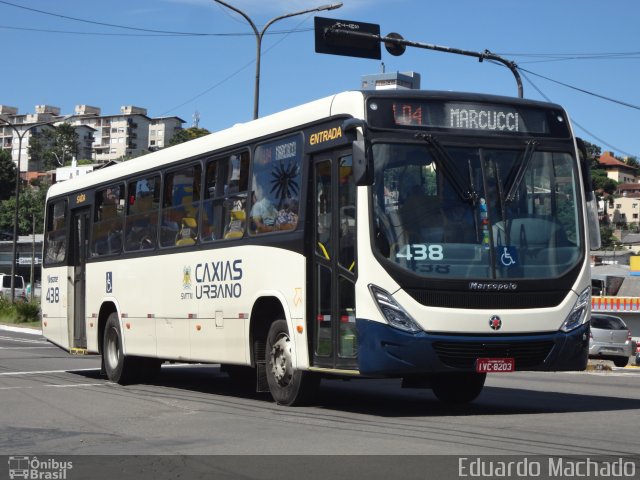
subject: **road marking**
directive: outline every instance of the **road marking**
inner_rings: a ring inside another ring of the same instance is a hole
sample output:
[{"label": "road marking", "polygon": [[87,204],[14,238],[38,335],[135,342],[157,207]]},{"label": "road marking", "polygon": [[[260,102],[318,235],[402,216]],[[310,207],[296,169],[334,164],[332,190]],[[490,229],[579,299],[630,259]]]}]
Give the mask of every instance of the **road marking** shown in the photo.
[{"label": "road marking", "polygon": [[67,388],[82,387],[105,386],[113,386],[115,385],[106,381],[102,383],[95,383],[73,384],[49,384],[33,386],[26,386],[4,387],[0,387],[0,391],[12,390],[25,389],[30,389],[42,387]]},{"label": "road marking", "polygon": [[17,333],[21,333],[31,335],[42,335],[42,329],[36,329],[24,327],[14,327],[6,325],[0,325],[0,331],[7,331]]},{"label": "road marking", "polygon": [[45,340],[38,340],[22,338],[6,336],[0,336],[0,340],[5,340],[20,343],[25,343],[48,344],[49,342]]},{"label": "road marking", "polygon": [[61,373],[71,373],[93,371],[100,371],[100,368],[86,368],[84,369],[62,370],[35,371],[11,372],[4,372],[0,373],[0,376],[9,376],[30,375],[44,374]]},{"label": "road marking", "polygon": [[24,346],[20,347],[0,347],[0,350],[16,350],[35,349],[57,349],[60,347],[52,346]]},{"label": "road marking", "polygon": [[109,386],[113,385],[113,384],[106,382],[102,382],[104,383],[96,383],[74,384],[48,384],[42,385],[46,387],[68,388],[78,387],[99,386]]}]

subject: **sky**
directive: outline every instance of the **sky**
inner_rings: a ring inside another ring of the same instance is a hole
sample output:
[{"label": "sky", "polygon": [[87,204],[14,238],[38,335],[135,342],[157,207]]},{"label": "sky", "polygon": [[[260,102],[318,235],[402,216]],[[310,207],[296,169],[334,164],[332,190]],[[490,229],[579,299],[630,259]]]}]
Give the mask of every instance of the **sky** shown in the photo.
[{"label": "sky", "polygon": [[[314,53],[313,15],[378,24],[383,35],[396,31],[407,40],[480,52],[486,49],[515,62],[522,70],[525,98],[557,102],[567,109],[579,136],[619,156],[640,156],[640,1],[630,0],[343,0],[343,8],[279,20],[269,27],[262,43],[260,117],[345,90],[359,89],[362,74],[414,71],[420,73],[422,89],[461,91],[517,96],[516,80],[507,68],[474,58],[409,47],[403,56],[392,56],[382,48],[382,61]],[[253,119],[256,37],[245,19],[211,0],[0,0],[0,40],[4,53],[0,74],[0,104],[17,107],[20,113],[31,113],[40,103],[60,107],[62,114],[69,114],[79,104],[101,107],[103,115],[118,114],[123,104],[147,108],[149,117],[178,116],[191,126],[198,111],[200,127],[213,131]],[[225,0],[246,13],[260,29],[270,20],[278,16],[325,5],[332,0]]]}]

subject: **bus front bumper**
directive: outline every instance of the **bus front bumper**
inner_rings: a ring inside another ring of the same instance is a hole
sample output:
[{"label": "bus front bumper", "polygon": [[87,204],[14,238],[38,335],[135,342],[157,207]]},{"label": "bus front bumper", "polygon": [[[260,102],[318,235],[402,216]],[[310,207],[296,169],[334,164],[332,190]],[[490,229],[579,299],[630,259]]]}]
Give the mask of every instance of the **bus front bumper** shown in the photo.
[{"label": "bus front bumper", "polygon": [[585,370],[588,361],[589,327],[588,323],[570,332],[553,332],[522,334],[505,334],[483,335],[431,333],[427,332],[408,333],[381,323],[363,319],[357,319],[358,345],[358,365],[361,374],[375,376],[395,376],[462,371],[474,371],[476,358],[514,358],[516,371],[576,371]]}]

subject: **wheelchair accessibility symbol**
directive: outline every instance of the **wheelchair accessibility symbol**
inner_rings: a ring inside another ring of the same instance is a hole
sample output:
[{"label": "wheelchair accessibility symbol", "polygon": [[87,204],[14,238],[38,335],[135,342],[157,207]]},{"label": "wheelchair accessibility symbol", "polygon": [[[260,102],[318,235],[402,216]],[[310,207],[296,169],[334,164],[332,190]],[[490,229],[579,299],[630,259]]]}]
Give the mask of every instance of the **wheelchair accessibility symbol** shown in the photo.
[{"label": "wheelchair accessibility symbol", "polygon": [[518,253],[516,248],[511,246],[502,246],[497,248],[497,256],[501,265],[505,267],[512,267],[518,264]]}]

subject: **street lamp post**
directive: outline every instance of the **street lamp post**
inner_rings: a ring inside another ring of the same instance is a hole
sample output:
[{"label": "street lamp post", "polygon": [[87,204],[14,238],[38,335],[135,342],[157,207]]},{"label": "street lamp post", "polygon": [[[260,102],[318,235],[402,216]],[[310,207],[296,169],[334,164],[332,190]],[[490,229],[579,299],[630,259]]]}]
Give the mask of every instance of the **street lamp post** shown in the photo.
[{"label": "street lamp post", "polygon": [[21,131],[13,124],[6,119],[0,118],[0,121],[10,127],[16,134],[18,138],[18,150],[17,167],[15,191],[15,207],[13,233],[12,258],[10,286],[11,286],[11,301],[15,302],[15,280],[17,257],[18,224],[19,220],[19,205],[20,183],[20,176],[21,156],[23,139],[30,130],[42,126],[64,121],[68,116],[61,119],[57,119],[45,122],[36,123]]},{"label": "street lamp post", "polygon": [[254,95],[254,119],[258,119],[259,101],[260,69],[261,57],[261,47],[262,39],[267,29],[274,23],[283,19],[308,13],[337,9],[343,5],[341,2],[324,5],[318,7],[282,15],[274,18],[268,21],[260,32],[255,24],[247,14],[239,9],[221,0],[213,0],[216,2],[234,11],[244,17],[252,28],[255,34],[257,47],[256,52],[256,69]]}]

